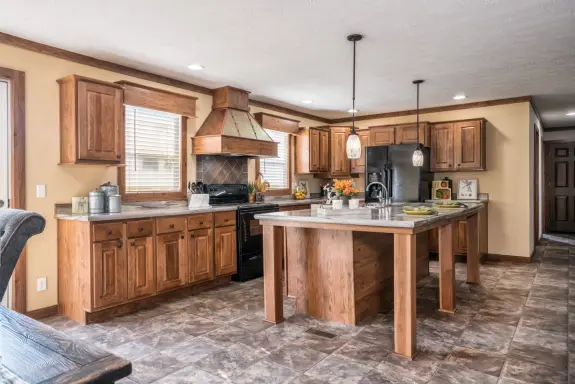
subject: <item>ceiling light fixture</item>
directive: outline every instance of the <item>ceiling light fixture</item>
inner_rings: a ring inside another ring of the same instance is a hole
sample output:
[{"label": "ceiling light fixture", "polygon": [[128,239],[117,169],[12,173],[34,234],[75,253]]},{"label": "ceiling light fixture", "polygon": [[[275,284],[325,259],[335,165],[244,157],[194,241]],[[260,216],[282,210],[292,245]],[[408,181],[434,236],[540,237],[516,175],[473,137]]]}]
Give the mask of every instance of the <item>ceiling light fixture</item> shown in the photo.
[{"label": "ceiling light fixture", "polygon": [[415,84],[417,88],[417,104],[416,123],[417,141],[417,145],[415,150],[412,156],[412,160],[413,166],[418,167],[423,166],[424,160],[424,156],[422,150],[421,152],[419,137],[419,88],[420,84],[424,82],[424,80],[414,80],[412,84]]},{"label": "ceiling light fixture", "polygon": [[347,113],[357,113],[360,111],[356,109],[351,109],[347,111],[349,112]]},{"label": "ceiling light fixture", "polygon": [[571,111],[565,114],[568,116],[575,116],[575,111]]},{"label": "ceiling light fixture", "polygon": [[468,97],[464,94],[458,94],[453,97],[453,100],[463,100],[467,98]]},{"label": "ceiling light fixture", "polygon": [[347,139],[346,146],[346,154],[349,159],[357,159],[361,157],[361,142],[359,137],[356,132],[355,127],[355,114],[357,111],[355,107],[355,88],[356,66],[356,42],[361,40],[363,36],[359,34],[352,34],[347,37],[347,40],[353,42],[353,80],[352,85],[353,89],[352,104],[352,108],[350,111],[352,114],[352,130],[350,134]]},{"label": "ceiling light fixture", "polygon": [[190,70],[199,71],[204,69],[204,66],[203,66],[199,64],[191,64],[187,66]]},{"label": "ceiling light fixture", "polygon": [[312,104],[313,102],[313,100],[302,100],[301,102],[304,104]]}]

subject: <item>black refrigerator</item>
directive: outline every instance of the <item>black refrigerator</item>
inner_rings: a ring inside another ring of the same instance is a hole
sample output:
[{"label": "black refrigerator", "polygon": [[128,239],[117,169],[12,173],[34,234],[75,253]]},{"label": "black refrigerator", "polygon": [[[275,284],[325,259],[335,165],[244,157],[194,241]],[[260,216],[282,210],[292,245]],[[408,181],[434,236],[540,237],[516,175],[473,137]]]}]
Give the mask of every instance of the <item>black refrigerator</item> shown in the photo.
[{"label": "black refrigerator", "polygon": [[415,167],[412,163],[412,157],[413,153],[416,148],[416,144],[404,144],[398,145],[366,147],[366,172],[365,176],[366,188],[366,192],[365,199],[366,203],[373,202],[378,202],[377,195],[382,188],[378,185],[373,185],[368,189],[368,185],[372,182],[381,182],[387,187],[393,202],[420,202],[430,199],[433,174],[430,170],[430,152],[429,148],[421,148],[424,155],[424,165],[421,167]]}]

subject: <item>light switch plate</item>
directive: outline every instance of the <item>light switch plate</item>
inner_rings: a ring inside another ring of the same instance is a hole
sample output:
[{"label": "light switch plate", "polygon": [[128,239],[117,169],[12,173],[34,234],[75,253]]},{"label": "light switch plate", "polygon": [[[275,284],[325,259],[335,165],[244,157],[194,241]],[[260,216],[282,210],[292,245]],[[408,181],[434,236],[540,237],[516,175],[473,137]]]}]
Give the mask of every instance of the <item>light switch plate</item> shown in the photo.
[{"label": "light switch plate", "polygon": [[47,291],[47,278],[43,277],[44,278],[38,278],[37,281],[37,292]]},{"label": "light switch plate", "polygon": [[36,185],[36,197],[39,198],[45,198],[46,196],[46,185],[44,184],[40,184]]}]

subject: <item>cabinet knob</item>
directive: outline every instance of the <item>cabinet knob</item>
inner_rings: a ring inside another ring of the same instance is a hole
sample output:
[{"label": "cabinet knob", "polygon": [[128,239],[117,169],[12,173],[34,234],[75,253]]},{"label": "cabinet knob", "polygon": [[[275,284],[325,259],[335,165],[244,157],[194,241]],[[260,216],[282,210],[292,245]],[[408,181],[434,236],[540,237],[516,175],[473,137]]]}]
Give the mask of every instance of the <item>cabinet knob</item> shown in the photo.
[{"label": "cabinet knob", "polygon": [[131,242],[130,244],[131,246],[135,246],[137,244],[135,242]]},{"label": "cabinet knob", "polygon": [[205,223],[202,221],[200,221],[199,224],[202,225]]},{"label": "cabinet knob", "polygon": [[193,233],[191,233],[190,237],[194,238],[195,236],[195,234]]},{"label": "cabinet knob", "polygon": [[230,220],[228,219],[224,219],[224,222],[228,222]]},{"label": "cabinet knob", "polygon": [[107,234],[108,236],[112,235],[112,231],[108,231]]},{"label": "cabinet knob", "polygon": [[183,239],[184,239],[184,235],[181,235],[180,238]]},{"label": "cabinet knob", "polygon": [[120,156],[122,155],[118,154],[115,156],[119,159],[122,157]]},{"label": "cabinet knob", "polygon": [[138,229],[139,232],[143,232],[144,228],[140,227]]},{"label": "cabinet knob", "polygon": [[122,241],[118,241],[117,246],[117,248],[122,248],[123,244]]},{"label": "cabinet knob", "polygon": [[170,228],[174,228],[174,224],[170,224],[169,227]]}]

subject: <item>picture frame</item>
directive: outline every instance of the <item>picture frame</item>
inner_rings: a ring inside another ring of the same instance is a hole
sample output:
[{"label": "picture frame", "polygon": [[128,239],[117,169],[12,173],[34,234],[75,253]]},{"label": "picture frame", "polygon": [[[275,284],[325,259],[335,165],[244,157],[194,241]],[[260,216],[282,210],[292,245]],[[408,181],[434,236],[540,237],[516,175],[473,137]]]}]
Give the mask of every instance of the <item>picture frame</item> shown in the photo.
[{"label": "picture frame", "polygon": [[457,199],[466,200],[477,200],[478,194],[478,179],[466,179],[464,180],[459,180],[458,184],[458,188]]}]

